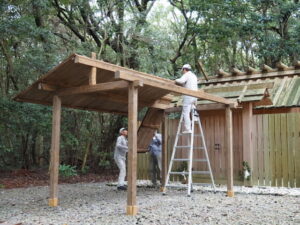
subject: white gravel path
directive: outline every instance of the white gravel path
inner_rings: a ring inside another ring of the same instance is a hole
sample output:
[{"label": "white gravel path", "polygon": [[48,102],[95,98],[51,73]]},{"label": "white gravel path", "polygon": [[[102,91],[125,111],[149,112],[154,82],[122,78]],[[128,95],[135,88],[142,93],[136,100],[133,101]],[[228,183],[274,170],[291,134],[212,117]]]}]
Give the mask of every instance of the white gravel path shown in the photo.
[{"label": "white gravel path", "polygon": [[0,225],[8,225],[20,223],[25,224],[41,224],[45,225],[50,224],[60,225],[91,224],[149,224],[153,225],[168,224],[172,225],[193,224],[278,224],[300,224],[300,189],[260,188],[246,188],[236,187],[236,196],[232,198],[225,197],[225,187],[218,187],[216,193],[212,192],[211,187],[197,187],[190,198],[186,196],[186,190],[169,190],[167,195],[163,196],[157,189],[146,187],[147,182],[141,182],[137,196],[139,211],[137,216],[125,216],[126,200],[126,192],[121,191],[117,191],[115,186],[109,186],[104,183],[72,184],[59,185],[59,189],[60,205],[55,208],[48,207],[48,187],[37,187],[14,189],[0,189],[0,221],[6,221]]}]

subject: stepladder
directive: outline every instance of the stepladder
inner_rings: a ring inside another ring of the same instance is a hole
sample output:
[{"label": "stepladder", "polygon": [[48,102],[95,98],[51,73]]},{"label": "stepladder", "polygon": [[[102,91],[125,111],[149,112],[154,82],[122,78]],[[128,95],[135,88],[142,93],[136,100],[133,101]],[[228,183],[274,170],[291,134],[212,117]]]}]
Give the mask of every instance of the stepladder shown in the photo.
[{"label": "stepladder", "polygon": [[[187,191],[187,195],[190,196],[193,189],[193,177],[198,176],[210,176],[211,184],[215,192],[215,186],[213,174],[210,163],[209,157],[202,125],[201,123],[200,116],[194,105],[191,111],[191,132],[183,132],[183,114],[181,114],[173,148],[165,182],[165,187],[163,189],[163,194],[166,194],[168,187],[176,187],[176,183],[170,182],[171,177],[180,176],[187,178],[186,182]],[[182,187],[182,185],[177,185],[178,187]],[[183,167],[179,165],[184,165]]]}]

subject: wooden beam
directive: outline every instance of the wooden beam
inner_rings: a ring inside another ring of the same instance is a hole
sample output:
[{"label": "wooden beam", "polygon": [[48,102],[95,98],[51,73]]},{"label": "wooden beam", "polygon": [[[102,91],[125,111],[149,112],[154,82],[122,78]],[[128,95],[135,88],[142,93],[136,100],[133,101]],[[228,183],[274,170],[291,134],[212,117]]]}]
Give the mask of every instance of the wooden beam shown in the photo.
[{"label": "wooden beam", "polygon": [[120,71],[124,71],[128,73],[129,74],[134,74],[139,76],[140,77],[152,78],[156,80],[159,80],[167,82],[172,83],[172,81],[168,79],[160,77],[150,74],[145,73],[131,69],[102,61],[89,58],[88,57],[75,54],[75,57],[73,57],[74,63],[78,63],[81,64],[98,68],[104,70],[112,71],[113,72]]},{"label": "wooden beam", "polygon": [[254,68],[250,66],[247,66],[246,69],[246,73],[249,74],[255,74],[259,73],[259,70],[257,70]]},{"label": "wooden beam", "polygon": [[137,215],[136,193],[137,161],[137,127],[138,105],[138,88],[133,85],[133,83],[130,83],[128,89],[128,145],[128,174],[127,178],[128,182],[127,201],[127,215]]},{"label": "wooden beam", "polygon": [[[168,90],[175,93],[183,94],[212,101],[218,102],[231,105],[233,107],[235,106],[235,102],[217,96],[204,94],[200,94],[200,91],[195,91],[189,90],[185,88],[176,86],[174,81],[160,77],[149,74],[144,73],[126,68],[115,65],[98,60],[94,60],[84,56],[76,55],[74,58],[74,63],[77,63],[89,66],[93,66],[102,69],[112,71],[118,73],[114,78],[127,80],[129,81],[142,80],[144,85],[154,86],[165,90]],[[122,77],[117,78],[119,73]],[[122,76],[120,72],[117,71],[122,71]]]},{"label": "wooden beam", "polygon": [[206,81],[208,81],[208,77],[204,69],[202,62],[199,60],[198,61],[198,66],[200,70],[199,73],[200,73],[201,70],[201,72],[203,75]]},{"label": "wooden beam", "polygon": [[293,63],[294,67],[299,68],[300,66],[300,61],[294,61]]},{"label": "wooden beam", "polygon": [[167,154],[168,148],[168,118],[167,114],[164,114],[162,124],[162,163],[161,180],[161,192],[162,192],[166,191],[164,189],[166,185],[165,183],[167,174],[168,160],[167,161],[168,157]]},{"label": "wooden beam", "polygon": [[133,81],[141,78],[145,86],[146,85],[158,88],[164,90],[168,90],[168,91],[181,94],[195,97],[212,101],[230,105],[232,107],[236,107],[236,102],[217,96],[210,94],[206,93],[202,90],[194,91],[196,90],[190,90],[186,88],[175,85],[175,82],[169,83],[171,82],[162,82],[157,80],[146,78],[142,78],[136,75],[132,74],[127,74],[126,72],[116,71],[115,74],[115,79],[121,79],[129,81]]},{"label": "wooden beam", "polygon": [[237,68],[232,68],[232,74],[235,75],[242,76],[240,75],[245,75],[246,73],[242,71]]},{"label": "wooden beam", "polygon": [[53,105],[52,126],[52,131],[50,159],[50,191],[49,206],[50,206],[54,207],[58,205],[58,184],[59,162],[60,140],[60,134],[61,112],[61,100],[58,96],[54,96],[53,99]]},{"label": "wooden beam", "polygon": [[255,109],[253,110],[253,114],[257,115],[258,114],[271,114],[288,113],[300,113],[300,107],[275,107],[273,108],[265,108]]},{"label": "wooden beam", "polygon": [[42,83],[38,83],[38,89],[41,90],[45,91],[49,91],[52,92],[50,91],[55,91],[59,89],[60,88],[54,85],[49,84],[41,82]]},{"label": "wooden beam", "polygon": [[299,75],[300,73],[300,69],[294,69],[290,70],[282,71],[277,71],[265,73],[254,74],[250,76],[248,75],[239,76],[235,77],[229,77],[219,78],[215,76],[216,77],[211,77],[209,81],[207,82],[205,81],[201,82],[200,80],[199,84],[207,85],[211,84],[220,83],[230,82],[247,80],[264,78],[272,78],[286,76],[292,76]]},{"label": "wooden beam", "polygon": [[218,77],[224,77],[222,76],[227,77],[231,76],[231,74],[227,72],[226,72],[222,69],[218,69],[216,73],[218,74]]},{"label": "wooden beam", "polygon": [[60,96],[71,95],[80,94],[97,92],[114,90],[119,89],[127,88],[128,86],[128,82],[126,81],[121,81],[116,81],[104,83],[100,83],[95,85],[88,85],[76,87],[67,88],[60,90],[59,90],[57,94]]},{"label": "wooden beam", "polygon": [[293,68],[288,66],[281,62],[277,62],[276,65],[276,67],[280,70],[286,70],[293,69]]},{"label": "wooden beam", "polygon": [[[98,82],[96,81],[97,79],[97,69],[96,67],[92,67],[90,72],[89,75],[89,85],[94,85]],[[96,59],[96,53],[94,52],[92,52],[91,57],[92,59]]]},{"label": "wooden beam", "polygon": [[[247,162],[251,169],[253,169],[253,156],[252,133],[253,128],[252,130],[253,111],[253,107],[252,103],[245,103],[243,104],[242,117],[242,123],[243,143],[243,161]],[[250,185],[251,187],[252,183],[252,176],[250,176],[250,181],[244,181],[244,185],[248,186]]]},{"label": "wooden beam", "polygon": [[263,73],[267,73],[275,71],[274,69],[269,66],[265,64],[264,63],[261,67],[261,69]]},{"label": "wooden beam", "polygon": [[[226,105],[218,103],[214,103],[210,104],[198,105],[197,104],[196,109],[200,111],[215,110],[225,110],[226,106]],[[182,112],[182,106],[177,106],[179,107],[174,107],[166,109],[165,110],[166,114],[167,113]]]},{"label": "wooden beam", "polygon": [[226,136],[226,140],[227,158],[227,195],[228,197],[232,197],[234,196],[233,183],[233,133],[232,116],[232,112],[231,108],[227,106],[225,112],[225,116],[226,122],[225,120],[226,125],[225,132]]}]

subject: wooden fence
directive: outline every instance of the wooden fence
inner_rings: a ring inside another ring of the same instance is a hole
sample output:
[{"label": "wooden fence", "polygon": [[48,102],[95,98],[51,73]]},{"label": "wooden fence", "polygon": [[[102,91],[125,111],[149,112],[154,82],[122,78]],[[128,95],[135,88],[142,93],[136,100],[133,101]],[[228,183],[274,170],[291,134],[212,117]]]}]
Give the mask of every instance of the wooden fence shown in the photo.
[{"label": "wooden fence", "polygon": [[[252,185],[296,187],[300,187],[300,113],[290,113],[288,114],[266,114],[253,116],[253,130],[252,134],[253,152]],[[212,113],[202,113],[201,118],[206,142],[214,176],[217,184],[226,184],[226,158],[227,154],[225,146],[225,119],[224,112],[220,111]],[[242,113],[237,111],[233,113],[233,127],[234,131],[233,135],[234,173],[234,185],[240,185],[244,184],[241,178],[240,174],[242,170],[243,154],[243,144]],[[138,179],[149,179],[149,155],[140,153],[138,156]],[[178,124],[178,119],[170,119],[167,121],[168,131],[168,159],[170,156],[174,142]],[[193,170],[207,170],[206,165],[201,165],[201,161],[193,164]],[[209,177],[204,175],[199,176],[194,180],[197,182],[210,182]],[[194,156],[198,158],[203,157],[203,153],[199,150]],[[178,158],[188,156],[182,151],[177,154]],[[197,140],[194,145],[200,146],[201,142]],[[181,137],[180,141],[182,145],[186,144]],[[172,179],[179,180],[179,176]],[[178,167],[183,167],[183,164],[179,164]]]}]

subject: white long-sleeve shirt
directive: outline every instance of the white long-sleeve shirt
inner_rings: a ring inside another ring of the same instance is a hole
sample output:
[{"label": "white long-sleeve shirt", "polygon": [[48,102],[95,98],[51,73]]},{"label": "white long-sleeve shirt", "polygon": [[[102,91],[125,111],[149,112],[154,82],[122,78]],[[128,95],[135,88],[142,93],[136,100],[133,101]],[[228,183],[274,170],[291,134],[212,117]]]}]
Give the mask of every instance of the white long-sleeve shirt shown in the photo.
[{"label": "white long-sleeve shirt", "polygon": [[[183,74],[181,78],[175,80],[176,82],[177,83],[183,85],[183,87],[184,87],[191,90],[198,90],[198,83],[196,75],[193,72],[189,71],[184,74]],[[197,100],[197,98],[189,96],[183,95],[183,104],[192,104],[193,102]]]},{"label": "white long-sleeve shirt", "polygon": [[117,138],[115,149],[114,156],[115,157],[119,157],[117,156],[126,157],[126,153],[128,152],[128,142],[125,136],[121,135]]}]

